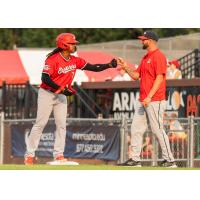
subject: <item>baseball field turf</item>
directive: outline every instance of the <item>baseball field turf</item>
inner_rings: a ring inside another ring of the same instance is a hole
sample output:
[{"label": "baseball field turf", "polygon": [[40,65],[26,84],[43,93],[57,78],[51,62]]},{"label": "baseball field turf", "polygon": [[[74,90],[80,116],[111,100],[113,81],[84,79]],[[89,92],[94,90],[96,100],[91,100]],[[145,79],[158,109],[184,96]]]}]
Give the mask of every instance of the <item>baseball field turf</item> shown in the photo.
[{"label": "baseball field turf", "polygon": [[200,170],[200,168],[186,168],[182,167],[178,168],[173,168],[155,167],[129,167],[121,166],[103,165],[86,165],[70,166],[66,166],[60,165],[62,166],[56,166],[48,165],[42,164],[44,165],[35,165],[31,166],[19,165],[0,165],[0,170]]}]

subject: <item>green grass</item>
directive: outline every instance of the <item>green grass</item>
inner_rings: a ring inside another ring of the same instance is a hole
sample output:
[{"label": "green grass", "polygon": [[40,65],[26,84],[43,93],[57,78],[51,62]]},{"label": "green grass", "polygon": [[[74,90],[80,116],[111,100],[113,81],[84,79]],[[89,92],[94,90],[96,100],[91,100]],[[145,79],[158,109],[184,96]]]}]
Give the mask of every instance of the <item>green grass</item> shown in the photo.
[{"label": "green grass", "polygon": [[58,166],[44,165],[46,164],[40,165],[27,166],[23,165],[10,165],[6,164],[4,165],[0,165],[0,170],[200,170],[200,168],[178,168],[174,169],[158,167],[140,167],[142,168],[130,167],[117,166],[107,165],[87,165],[69,166]]}]

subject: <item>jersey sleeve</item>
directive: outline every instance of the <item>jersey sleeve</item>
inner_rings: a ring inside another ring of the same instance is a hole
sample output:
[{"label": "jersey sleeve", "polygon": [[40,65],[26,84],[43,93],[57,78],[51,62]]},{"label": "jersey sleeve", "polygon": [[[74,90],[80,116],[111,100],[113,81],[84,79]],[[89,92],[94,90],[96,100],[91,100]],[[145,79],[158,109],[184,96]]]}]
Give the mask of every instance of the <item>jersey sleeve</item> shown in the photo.
[{"label": "jersey sleeve", "polygon": [[77,57],[76,58],[76,63],[77,69],[83,69],[87,63],[83,58]]},{"label": "jersey sleeve", "polygon": [[51,75],[54,73],[55,66],[55,62],[54,62],[50,59],[47,58],[45,61],[45,65],[43,69],[42,73],[45,73]]},{"label": "jersey sleeve", "polygon": [[158,55],[157,55],[154,61],[155,63],[155,71],[156,75],[162,75],[160,74],[166,75],[167,65],[166,57],[162,54]]}]

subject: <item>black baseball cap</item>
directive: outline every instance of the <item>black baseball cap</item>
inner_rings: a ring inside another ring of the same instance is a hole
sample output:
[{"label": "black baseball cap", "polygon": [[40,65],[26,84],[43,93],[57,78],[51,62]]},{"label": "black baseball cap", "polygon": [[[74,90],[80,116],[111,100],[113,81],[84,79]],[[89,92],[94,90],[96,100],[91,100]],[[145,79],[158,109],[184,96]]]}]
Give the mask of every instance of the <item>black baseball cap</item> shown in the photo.
[{"label": "black baseball cap", "polygon": [[151,31],[145,31],[143,35],[138,37],[138,39],[144,40],[147,39],[151,39],[157,41],[159,40],[157,39],[159,39],[157,34],[155,32]]}]

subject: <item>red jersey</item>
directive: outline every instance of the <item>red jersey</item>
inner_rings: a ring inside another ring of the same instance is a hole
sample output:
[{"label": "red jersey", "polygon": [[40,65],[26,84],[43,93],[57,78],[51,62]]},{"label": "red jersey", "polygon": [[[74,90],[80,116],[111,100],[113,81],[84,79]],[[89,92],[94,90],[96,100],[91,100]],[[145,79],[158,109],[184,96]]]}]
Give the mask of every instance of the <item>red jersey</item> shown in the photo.
[{"label": "red jersey", "polygon": [[143,101],[148,95],[152,87],[157,75],[162,74],[164,75],[164,79],[159,88],[156,92],[152,98],[152,101],[160,101],[165,99],[166,97],[166,77],[167,63],[166,58],[162,52],[158,49],[157,48],[156,50],[149,52],[144,56],[137,70],[137,71],[140,75],[141,80],[140,81],[140,101]]},{"label": "red jersey", "polygon": [[[63,87],[67,87],[71,86],[71,84],[75,75],[77,69],[82,69],[85,67],[86,63],[87,62],[83,59],[78,57],[72,56],[70,56],[70,58],[68,60],[63,57],[61,53],[56,53],[45,60],[45,65],[43,69],[42,73],[45,73],[49,74],[50,78],[58,85]],[[43,83],[39,86],[42,88],[53,91],[57,91],[54,89],[42,82]]]}]

